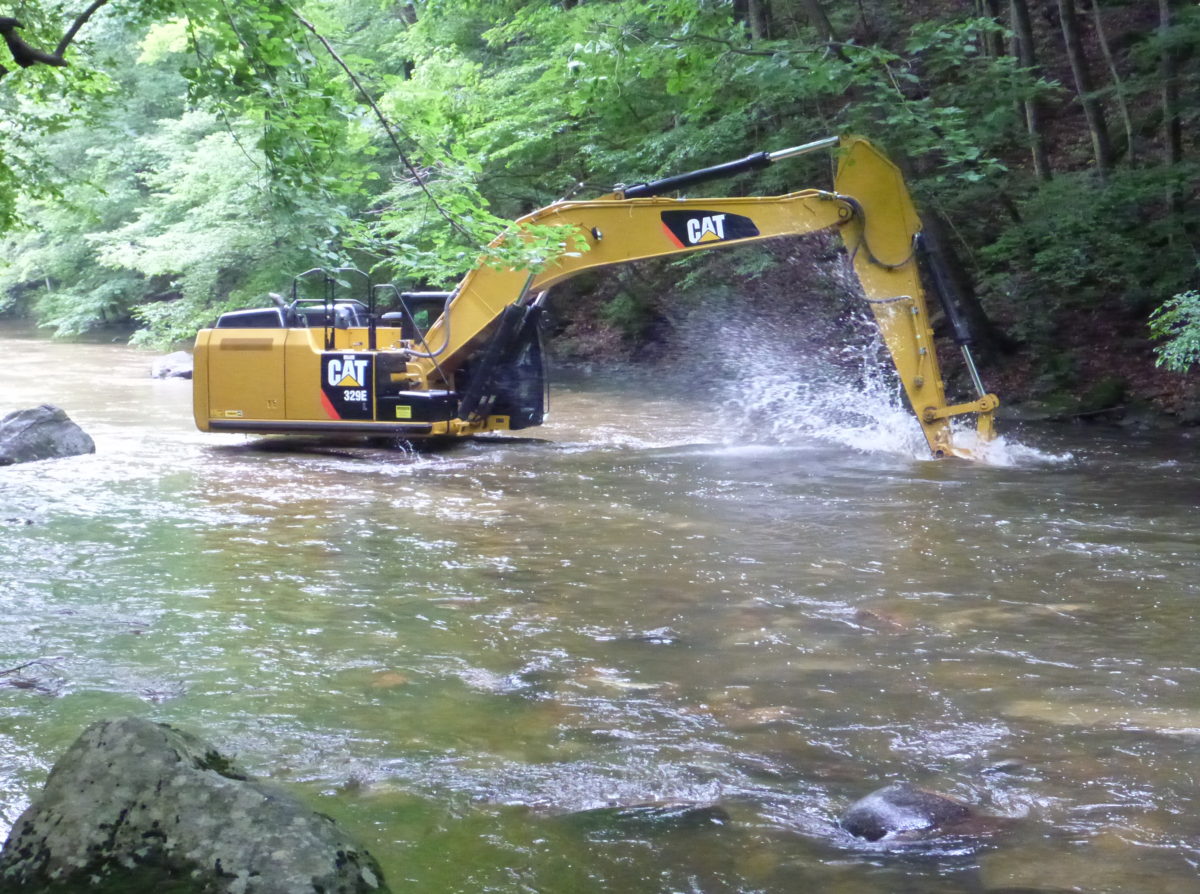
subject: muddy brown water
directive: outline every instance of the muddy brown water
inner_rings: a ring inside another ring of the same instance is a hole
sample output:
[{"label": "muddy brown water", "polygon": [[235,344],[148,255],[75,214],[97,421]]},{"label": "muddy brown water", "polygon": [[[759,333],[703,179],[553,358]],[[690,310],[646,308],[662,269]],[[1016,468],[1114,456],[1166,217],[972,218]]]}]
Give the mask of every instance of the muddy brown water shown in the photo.
[{"label": "muddy brown water", "polygon": [[[1199,440],[1188,432],[1145,436],[1094,428],[1010,432],[997,466],[927,461],[887,431],[903,413],[842,427],[796,397],[791,432],[754,422],[746,409],[643,380],[626,387],[584,378],[555,390],[552,421],[529,440],[481,440],[435,454],[200,434],[191,428],[189,383],[148,379],[149,355],[114,345],[64,345],[0,335],[0,411],[56,402],[97,439],[96,455],[0,469],[0,667],[53,658],[0,681],[0,832],[16,820],[61,750],[93,719],[133,713],[195,730],[344,823],[378,856],[397,891],[977,892],[1011,890],[1200,892]],[[1000,832],[901,849],[852,841],[834,827],[839,811],[870,790],[897,779],[929,786],[1015,820]],[[657,801],[720,803],[728,822],[606,827],[567,821],[571,812]]]}]

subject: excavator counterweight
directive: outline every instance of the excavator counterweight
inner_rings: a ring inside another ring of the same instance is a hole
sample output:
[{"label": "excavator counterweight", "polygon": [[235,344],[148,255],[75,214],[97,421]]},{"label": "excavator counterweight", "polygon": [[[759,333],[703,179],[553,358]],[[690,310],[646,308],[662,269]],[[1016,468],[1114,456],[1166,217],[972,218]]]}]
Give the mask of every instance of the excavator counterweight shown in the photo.
[{"label": "excavator counterweight", "polygon": [[[584,271],[641,259],[736,246],[775,238],[835,230],[840,233],[932,455],[972,457],[972,451],[954,443],[950,419],[974,414],[978,441],[991,440],[997,397],[984,391],[965,342],[960,339],[977,394],[976,400],[948,405],[920,272],[933,261],[919,252],[921,222],[899,170],[865,138],[851,136],[746,158],[654,182],[621,188],[597,200],[559,201],[519,219],[495,244],[517,237],[530,225],[561,225],[582,235],[588,250],[565,253],[543,269],[498,268],[481,260],[450,293],[402,292],[391,285],[366,285],[363,301],[336,301],[333,283],[346,271],[323,272],[327,293],[323,300],[277,299],[274,307],[227,313],[196,337],[193,414],[200,430],[258,433],[338,433],[411,438],[459,436],[540,425],[545,414],[545,375],[539,321],[547,289]],[[661,193],[767,165],[801,154],[835,146],[839,152],[833,191],[807,189],[776,197],[668,198]],[[387,314],[375,312],[380,295],[400,308]]]}]

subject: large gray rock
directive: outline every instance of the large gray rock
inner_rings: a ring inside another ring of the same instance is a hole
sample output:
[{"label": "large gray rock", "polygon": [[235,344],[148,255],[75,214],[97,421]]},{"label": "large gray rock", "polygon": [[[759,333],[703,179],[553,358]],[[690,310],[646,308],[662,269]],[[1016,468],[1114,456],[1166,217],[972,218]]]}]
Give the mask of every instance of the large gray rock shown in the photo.
[{"label": "large gray rock", "polygon": [[0,891],[60,894],[82,890],[169,892],[216,894],[361,894],[387,892],[375,859],[348,840],[329,818],[313,812],[283,790],[247,778],[212,746],[185,732],[137,718],[98,722],[87,729],[55,765],[39,798],[17,821],[0,855]]},{"label": "large gray rock", "polygon": [[186,351],[178,351],[156,359],[152,364],[151,375],[155,378],[177,378],[192,379],[194,363],[192,354]]},{"label": "large gray rock", "polygon": [[15,411],[0,419],[0,466],[46,459],[79,455],[96,452],[93,439],[68,417],[62,409],[48,404],[44,404],[39,407]]}]

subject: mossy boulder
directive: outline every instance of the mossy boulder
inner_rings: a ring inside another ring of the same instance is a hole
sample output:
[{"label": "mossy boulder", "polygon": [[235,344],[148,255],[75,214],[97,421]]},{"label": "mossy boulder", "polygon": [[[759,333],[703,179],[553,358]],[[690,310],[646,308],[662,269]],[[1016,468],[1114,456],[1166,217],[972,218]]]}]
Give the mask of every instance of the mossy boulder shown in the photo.
[{"label": "mossy boulder", "polygon": [[92,724],[56,763],[41,794],[15,824],[0,856],[0,890],[14,894],[62,894],[81,890],[197,894],[377,894],[387,890],[375,859],[348,839],[332,820],[309,809],[286,791],[247,776],[213,746],[186,732],[138,718],[125,718]]}]

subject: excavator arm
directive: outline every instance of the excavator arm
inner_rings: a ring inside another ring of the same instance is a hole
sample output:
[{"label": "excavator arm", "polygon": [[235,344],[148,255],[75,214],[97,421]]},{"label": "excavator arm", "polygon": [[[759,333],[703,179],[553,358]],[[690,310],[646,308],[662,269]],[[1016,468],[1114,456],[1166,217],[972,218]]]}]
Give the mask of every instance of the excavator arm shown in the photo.
[{"label": "excavator arm", "polygon": [[[948,405],[921,278],[918,251],[921,222],[898,169],[864,138],[828,139],[777,153],[760,153],[741,160],[647,184],[621,188],[600,199],[558,202],[520,218],[495,244],[519,238],[530,225],[559,225],[586,239],[587,251],[567,251],[542,270],[502,268],[479,262],[447,297],[444,311],[428,329],[418,333],[411,313],[403,326],[373,313],[374,291],[360,319],[346,306],[349,322],[339,327],[332,302],[317,327],[313,310],[297,324],[297,309],[233,312],[197,336],[194,411],[201,430],[275,432],[338,431],[416,436],[450,436],[539,424],[544,410],[539,397],[516,381],[524,377],[542,384],[537,315],[545,290],[584,271],[648,258],[677,255],[823,231],[839,231],[933,456],[973,457],[971,450],[954,442],[950,419],[974,414],[978,441],[991,440],[997,399],[983,389],[965,343],[963,349],[978,395],[974,401]],[[780,196],[673,199],[659,194],[835,145],[841,149],[833,191],[809,189]]]},{"label": "excavator arm", "polygon": [[[949,420],[955,416],[975,414],[979,441],[994,437],[993,414],[999,400],[981,389],[975,402],[947,404],[916,253],[921,223],[899,170],[865,138],[851,137],[811,145],[818,149],[836,142],[842,149],[833,192],[806,190],[773,197],[683,199],[628,197],[632,190],[596,200],[561,202],[539,210],[515,222],[515,233],[532,224],[556,224],[577,229],[588,241],[588,251],[566,254],[539,273],[479,265],[462,280],[446,313],[425,336],[428,344],[440,346],[436,357],[416,358],[409,372],[422,382],[431,382],[473,352],[504,311],[585,270],[650,258],[728,247],[780,237],[839,230],[909,400],[934,456],[970,456],[970,451],[954,445]],[[746,160],[757,167],[766,153]],[[666,187],[676,186],[682,178],[671,178]]]}]

